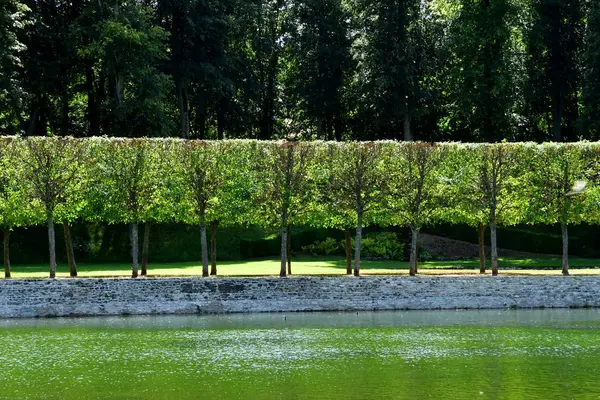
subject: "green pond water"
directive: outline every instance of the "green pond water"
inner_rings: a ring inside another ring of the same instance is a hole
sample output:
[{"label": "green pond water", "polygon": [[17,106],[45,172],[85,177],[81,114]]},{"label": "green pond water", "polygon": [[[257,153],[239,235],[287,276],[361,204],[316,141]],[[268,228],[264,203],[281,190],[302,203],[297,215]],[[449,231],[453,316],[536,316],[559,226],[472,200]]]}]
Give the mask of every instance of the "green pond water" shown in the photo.
[{"label": "green pond water", "polygon": [[35,320],[0,320],[0,399],[391,399],[600,399],[600,310],[514,310],[508,311],[450,311],[351,313],[307,313],[174,317],[137,317]]}]

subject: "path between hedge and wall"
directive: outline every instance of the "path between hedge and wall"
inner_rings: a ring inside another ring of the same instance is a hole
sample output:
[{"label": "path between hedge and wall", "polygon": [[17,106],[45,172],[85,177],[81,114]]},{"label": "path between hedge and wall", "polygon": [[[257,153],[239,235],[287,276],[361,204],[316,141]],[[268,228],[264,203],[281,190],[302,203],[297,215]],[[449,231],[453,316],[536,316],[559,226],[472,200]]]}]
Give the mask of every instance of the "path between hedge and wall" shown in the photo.
[{"label": "path between hedge and wall", "polygon": [[600,307],[600,277],[591,276],[579,277],[526,277],[485,277],[300,277],[286,278],[147,278],[141,279],[107,278],[102,279],[0,280],[0,318],[115,315],[239,313],[264,312],[405,310],[450,309],[470,309]]}]

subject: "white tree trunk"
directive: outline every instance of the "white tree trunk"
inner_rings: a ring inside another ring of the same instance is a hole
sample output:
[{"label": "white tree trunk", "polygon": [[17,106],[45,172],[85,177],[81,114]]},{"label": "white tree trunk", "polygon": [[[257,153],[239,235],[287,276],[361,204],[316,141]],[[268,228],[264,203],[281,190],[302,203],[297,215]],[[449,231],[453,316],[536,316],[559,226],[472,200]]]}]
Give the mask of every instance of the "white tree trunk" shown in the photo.
[{"label": "white tree trunk", "polygon": [[567,226],[565,223],[561,223],[562,237],[562,274],[566,276],[567,275],[569,275],[568,254],[568,233]]},{"label": "white tree trunk", "polygon": [[354,276],[360,276],[360,257],[361,251],[362,229],[362,217],[363,219],[362,213],[358,213],[358,218],[356,232],[355,246],[354,265]]},{"label": "white tree trunk", "polygon": [[485,263],[485,245],[484,241],[485,237],[485,228],[486,228],[484,224],[479,224],[478,235],[479,254],[480,266],[480,273],[484,274],[486,272]]},{"label": "white tree trunk", "polygon": [[409,272],[411,276],[415,276],[417,272],[417,246],[419,230],[411,227],[411,238],[410,261],[410,270]]},{"label": "white tree trunk", "polygon": [[209,277],[208,258],[207,238],[206,231],[206,226],[205,222],[201,222],[201,242],[202,264],[202,276],[204,277]]},{"label": "white tree trunk", "polygon": [[48,228],[49,249],[50,265],[50,271],[49,278],[56,278],[56,250],[55,231],[53,217],[50,213],[50,215],[47,222]]},{"label": "white tree trunk", "polygon": [[139,240],[138,227],[138,223],[131,223],[131,245],[132,267],[132,278],[137,278],[139,274],[139,246],[138,244]]},{"label": "white tree trunk", "polygon": [[404,120],[404,141],[412,141],[413,139],[412,133],[411,130],[410,117],[407,115],[405,115]]},{"label": "white tree trunk", "polygon": [[10,231],[7,227],[3,231],[4,235],[4,239],[3,243],[4,247],[4,268],[5,278],[11,278],[10,262],[10,258],[9,254],[10,248],[9,244],[10,242]]},{"label": "white tree trunk", "polygon": [[287,227],[284,225],[282,225],[281,230],[281,258],[280,273],[280,277],[286,277],[287,275],[286,266],[287,268]]},{"label": "white tree trunk", "polygon": [[492,275],[494,276],[498,275],[498,261],[497,242],[496,225],[495,221],[490,223],[490,229],[491,251],[491,257],[492,271]]}]

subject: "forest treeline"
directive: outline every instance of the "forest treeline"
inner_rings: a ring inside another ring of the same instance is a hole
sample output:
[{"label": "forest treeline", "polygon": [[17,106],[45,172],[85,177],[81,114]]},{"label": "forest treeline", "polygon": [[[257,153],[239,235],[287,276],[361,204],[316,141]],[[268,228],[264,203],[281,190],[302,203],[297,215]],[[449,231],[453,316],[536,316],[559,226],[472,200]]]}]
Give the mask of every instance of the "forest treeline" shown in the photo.
[{"label": "forest treeline", "polygon": [[142,137],[169,136],[202,139],[242,138],[261,139],[295,138],[333,140],[415,139],[425,141],[568,141],[600,139],[600,2],[592,0],[130,0],[5,0],[0,3],[0,128],[3,134]]},{"label": "forest treeline", "polygon": [[[217,274],[215,233],[219,226],[255,226],[281,230],[281,277],[291,273],[289,238],[292,225],[340,229],[346,232],[346,273],[360,275],[362,228],[370,225],[407,227],[411,230],[410,275],[417,274],[417,253],[419,232],[423,226],[444,223],[470,225],[481,230],[490,227],[492,275],[498,274],[497,227],[518,224],[560,224],[562,233],[563,274],[568,275],[568,226],[584,222],[596,225],[600,220],[600,184],[600,142],[535,144],[531,142],[486,144],[430,143],[411,141],[374,141],[370,142],[221,140],[213,141],[166,139],[3,137],[0,141],[0,225],[4,233],[4,258],[5,276],[10,277],[10,230],[18,226],[48,225],[50,277],[56,276],[55,224],[62,224],[71,276],[77,275],[69,224],[75,221],[129,224],[133,278],[139,275],[139,224],[145,224],[142,242],[142,276],[147,273],[150,225],[175,222],[200,226],[203,274],[209,276],[208,226],[211,232],[211,274]],[[351,230],[355,230],[353,269],[350,238]]]}]

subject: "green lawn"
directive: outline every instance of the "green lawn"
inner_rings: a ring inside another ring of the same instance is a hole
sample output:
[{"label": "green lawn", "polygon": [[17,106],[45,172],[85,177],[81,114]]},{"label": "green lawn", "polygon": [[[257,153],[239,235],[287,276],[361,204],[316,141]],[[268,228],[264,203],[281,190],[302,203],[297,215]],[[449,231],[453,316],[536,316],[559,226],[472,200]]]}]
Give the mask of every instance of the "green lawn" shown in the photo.
[{"label": "green lawn", "polygon": [[[560,275],[561,262],[560,258],[518,259],[506,259],[500,258],[501,274],[520,275]],[[219,262],[218,267],[219,276],[277,276],[279,271],[279,261],[275,259],[265,259],[261,260]],[[292,262],[292,272],[296,275],[343,275],[345,271],[345,261],[341,258],[335,258],[320,259],[305,257],[301,257]],[[479,266],[478,260],[463,260],[459,261],[440,261],[422,262],[419,266],[421,275],[437,275],[478,274]],[[180,262],[176,263],[149,263],[148,271],[150,276],[196,276],[201,275],[201,266],[199,262]],[[103,264],[82,264],[78,265],[79,277],[107,277],[130,276],[130,265],[125,263]],[[361,274],[366,275],[408,275],[408,262],[362,260],[361,265]],[[600,259],[593,259],[571,258],[570,263],[572,275],[600,275],[600,263]],[[48,276],[48,265],[13,265],[12,270],[13,278],[43,278]],[[66,264],[59,264],[57,270],[57,277],[68,277],[68,268]]]}]

